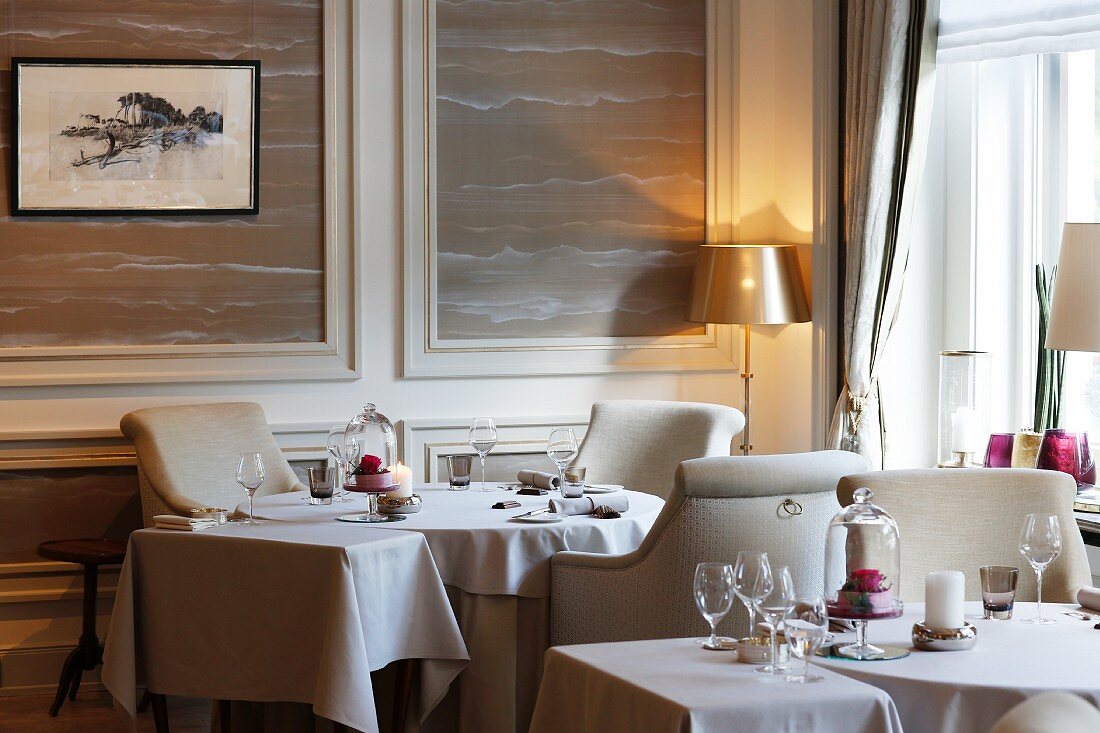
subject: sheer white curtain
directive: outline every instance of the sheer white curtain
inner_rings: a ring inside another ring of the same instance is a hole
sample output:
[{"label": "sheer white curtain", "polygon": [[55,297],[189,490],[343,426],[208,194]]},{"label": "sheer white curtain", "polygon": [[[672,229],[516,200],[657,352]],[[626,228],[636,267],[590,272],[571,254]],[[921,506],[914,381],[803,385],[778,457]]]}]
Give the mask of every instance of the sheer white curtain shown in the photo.
[{"label": "sheer white curtain", "polygon": [[1100,0],[940,0],[937,59],[939,63],[980,60],[1013,56],[1100,48]]},{"label": "sheer white curtain", "polygon": [[931,111],[934,74],[936,0],[853,0],[847,4],[845,103],[844,186],[845,289],[842,350],[844,381],[828,436],[829,446],[861,453],[873,468],[882,468],[884,433],[876,371],[896,316],[908,255],[913,208],[923,166]]}]

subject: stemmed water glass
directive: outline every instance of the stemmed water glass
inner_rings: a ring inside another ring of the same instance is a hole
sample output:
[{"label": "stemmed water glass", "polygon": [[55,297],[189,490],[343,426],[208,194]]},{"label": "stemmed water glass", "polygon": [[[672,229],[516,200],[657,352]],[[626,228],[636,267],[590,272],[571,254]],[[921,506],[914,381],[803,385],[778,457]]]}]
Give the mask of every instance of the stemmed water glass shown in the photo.
[{"label": "stemmed water glass", "polygon": [[1062,536],[1058,516],[1047,514],[1028,514],[1025,520],[1020,539],[1019,551],[1027,560],[1036,574],[1037,582],[1037,609],[1035,618],[1022,619],[1022,623],[1045,624],[1054,624],[1055,620],[1042,616],[1042,575],[1046,568],[1060,555],[1062,548]]},{"label": "stemmed water glass", "polygon": [[825,641],[829,621],[824,597],[819,595],[796,598],[791,616],[785,620],[785,636],[793,655],[803,660],[804,665],[801,675],[789,675],[785,681],[797,683],[813,683],[823,681],[823,676],[809,674],[809,661]]},{"label": "stemmed water glass", "polygon": [[576,436],[571,428],[557,428],[551,432],[546,451],[547,455],[557,465],[559,476],[559,490],[563,488],[565,484],[564,469],[577,457],[579,446]]},{"label": "stemmed water glass", "polygon": [[694,576],[693,589],[696,606],[711,628],[710,638],[703,644],[704,648],[711,650],[722,650],[726,649],[717,635],[716,626],[728,613],[732,607],[734,598],[733,583],[733,568],[727,563],[704,562],[697,565]]},{"label": "stemmed water glass", "polygon": [[251,452],[253,453],[241,453],[237,466],[236,475],[236,480],[245,490],[249,500],[249,518],[241,523],[245,524],[261,524],[254,519],[253,506],[253,500],[255,492],[262,484],[265,477],[261,453]]},{"label": "stemmed water glass", "polygon": [[480,491],[489,491],[486,482],[486,470],[485,461],[486,457],[498,442],[498,432],[492,419],[488,417],[475,417],[469,430],[468,439],[469,444],[477,453],[480,459],[482,479]]},{"label": "stemmed water glass", "polygon": [[339,488],[333,492],[333,502],[347,502],[351,500],[345,498],[344,481],[354,468],[354,464],[358,457],[359,443],[353,442],[352,452],[357,454],[349,458],[347,448],[345,444],[345,429],[339,427],[331,429],[328,435],[326,445],[329,453],[336,462],[339,481]]},{"label": "stemmed water glass", "polygon": [[759,599],[754,597],[758,578],[764,573],[770,574],[770,567],[767,552],[739,551],[734,569],[734,590],[737,596],[745,606],[748,614],[749,623],[747,636],[751,638],[756,635],[755,613],[754,602]]},{"label": "stemmed water glass", "polygon": [[[793,582],[787,565],[769,569],[768,575],[762,574],[758,579],[758,585],[753,595],[760,600],[754,600],[755,607],[771,625],[771,652],[769,664],[756,668],[757,672],[768,674],[778,674],[787,672],[788,668],[779,664],[777,635],[781,624],[791,611],[794,605],[794,595]],[[760,592],[765,588],[769,589],[765,592]]]}]

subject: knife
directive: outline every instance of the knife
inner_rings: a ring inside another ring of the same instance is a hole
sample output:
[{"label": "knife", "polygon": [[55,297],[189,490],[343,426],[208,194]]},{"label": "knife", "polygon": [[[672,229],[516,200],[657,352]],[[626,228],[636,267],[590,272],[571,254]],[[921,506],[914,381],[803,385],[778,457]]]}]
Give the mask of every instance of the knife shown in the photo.
[{"label": "knife", "polygon": [[515,515],[510,518],[520,518],[525,517],[532,516],[544,513],[548,513],[551,511],[549,507],[539,509],[535,510],[525,513],[519,515]]}]

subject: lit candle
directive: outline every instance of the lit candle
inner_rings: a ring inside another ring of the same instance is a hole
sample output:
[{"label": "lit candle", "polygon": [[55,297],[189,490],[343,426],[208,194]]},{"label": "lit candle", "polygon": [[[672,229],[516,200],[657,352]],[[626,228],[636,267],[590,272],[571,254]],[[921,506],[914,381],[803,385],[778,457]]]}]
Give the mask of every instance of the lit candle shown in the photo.
[{"label": "lit candle", "polygon": [[975,453],[980,449],[980,437],[978,429],[978,422],[976,409],[969,407],[960,407],[953,412],[951,416],[952,435],[951,442],[951,448],[952,452]]},{"label": "lit candle", "polygon": [[392,475],[393,484],[398,487],[386,495],[392,498],[400,498],[407,497],[412,495],[412,472],[410,468],[399,462],[389,468]]},{"label": "lit candle", "polygon": [[930,627],[937,628],[957,629],[964,627],[964,596],[965,578],[963,573],[958,571],[938,571],[927,574],[925,582],[925,624]]}]

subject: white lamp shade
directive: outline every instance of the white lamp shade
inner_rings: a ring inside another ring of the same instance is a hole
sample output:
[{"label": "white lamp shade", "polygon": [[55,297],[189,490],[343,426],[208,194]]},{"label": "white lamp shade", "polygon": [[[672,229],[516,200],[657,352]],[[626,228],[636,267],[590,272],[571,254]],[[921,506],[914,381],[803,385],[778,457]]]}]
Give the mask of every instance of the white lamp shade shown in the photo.
[{"label": "white lamp shade", "polygon": [[1045,344],[1046,348],[1073,351],[1100,352],[1100,223],[1065,223],[1053,293],[1049,323]]}]

